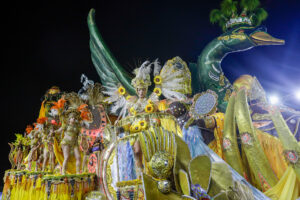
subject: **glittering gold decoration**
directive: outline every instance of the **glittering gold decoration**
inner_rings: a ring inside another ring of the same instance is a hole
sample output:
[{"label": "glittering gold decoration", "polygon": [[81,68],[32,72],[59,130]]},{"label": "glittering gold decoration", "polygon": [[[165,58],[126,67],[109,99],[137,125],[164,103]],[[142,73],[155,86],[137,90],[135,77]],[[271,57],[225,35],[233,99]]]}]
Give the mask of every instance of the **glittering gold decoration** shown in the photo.
[{"label": "glittering gold decoration", "polygon": [[170,181],[166,180],[162,180],[157,182],[157,186],[160,192],[164,193],[165,194],[170,193],[171,189],[171,185]]},{"label": "glittering gold decoration", "polygon": [[173,166],[174,163],[173,158],[169,153],[162,151],[157,151],[152,157],[149,163],[150,172],[153,177],[160,179],[167,179],[171,174]]},{"label": "glittering gold decoration", "polygon": [[205,127],[210,129],[215,128],[216,124],[215,120],[214,119],[212,116],[208,116],[204,117],[204,119]]},{"label": "glittering gold decoration", "polygon": [[224,97],[224,101],[227,101],[228,102],[231,95],[231,91],[232,90],[228,89],[227,88],[226,93]]},{"label": "glittering gold decoration", "polygon": [[218,37],[218,40],[225,40],[234,39],[245,40],[246,38],[247,37],[243,34],[234,34],[230,35],[222,36]]},{"label": "glittering gold decoration", "polygon": [[144,80],[142,79],[137,77],[133,79],[132,80],[131,84],[136,88],[147,88],[151,85],[150,76],[151,75],[147,75],[146,79]]},{"label": "glittering gold decoration", "polygon": [[122,187],[129,186],[138,185],[142,184],[142,180],[138,179],[133,180],[125,181],[117,182],[116,186],[117,184],[117,187]]},{"label": "glittering gold decoration", "polygon": [[[184,61],[179,57],[177,56],[167,61],[165,65],[162,70],[163,71],[165,67],[170,67],[175,66],[175,68],[182,67],[183,67],[184,73],[182,73],[182,75],[176,77],[179,78],[183,78],[183,82],[182,84],[184,85],[184,89],[180,90],[174,90],[183,94],[190,94],[192,93],[191,80],[191,73],[185,61]],[[175,70],[174,71],[175,73]]]},{"label": "glittering gold decoration", "polygon": [[114,199],[117,199],[116,192],[116,191],[112,185],[112,175],[111,170],[113,170],[112,167],[112,163],[113,165],[114,158],[116,154],[116,150],[114,149],[111,154],[108,161],[107,168],[105,169],[106,171],[106,181],[109,193],[113,196]]},{"label": "glittering gold decoration", "polygon": [[225,77],[223,73],[221,73],[219,80],[219,84],[220,86],[224,86],[225,84],[225,80],[224,82],[225,78]]}]

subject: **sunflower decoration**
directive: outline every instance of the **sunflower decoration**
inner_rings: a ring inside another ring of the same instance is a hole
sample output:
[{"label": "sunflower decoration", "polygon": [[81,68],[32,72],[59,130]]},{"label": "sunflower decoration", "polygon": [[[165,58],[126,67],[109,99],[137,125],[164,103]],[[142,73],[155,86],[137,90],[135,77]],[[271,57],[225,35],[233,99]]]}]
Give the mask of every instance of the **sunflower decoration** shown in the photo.
[{"label": "sunflower decoration", "polygon": [[148,113],[153,113],[154,111],[154,105],[152,104],[148,104],[145,108],[145,112]]},{"label": "sunflower decoration", "polygon": [[229,29],[233,28],[238,25],[258,26],[260,25],[262,21],[266,19],[268,15],[265,9],[259,7],[260,5],[260,1],[258,0],[241,0],[240,2],[232,0],[223,0],[221,4],[221,8],[219,9],[215,9],[210,12],[210,22],[214,24],[217,23],[221,27],[224,32]]},{"label": "sunflower decoration", "polygon": [[158,85],[160,85],[162,82],[162,77],[160,75],[156,75],[154,78],[154,83]]},{"label": "sunflower decoration", "polygon": [[118,89],[118,93],[123,96],[124,95],[126,94],[126,89],[122,86],[121,85]]},{"label": "sunflower decoration", "polygon": [[135,124],[131,125],[130,130],[130,132],[134,133],[139,132],[143,129],[142,128],[140,124],[141,123],[133,123]]},{"label": "sunflower decoration", "polygon": [[161,96],[162,92],[161,88],[155,87],[157,88],[154,88],[153,92],[158,96]]},{"label": "sunflower decoration", "polygon": [[141,130],[146,130],[147,128],[148,123],[144,120],[141,120],[140,122],[139,120],[139,124],[141,128]]}]

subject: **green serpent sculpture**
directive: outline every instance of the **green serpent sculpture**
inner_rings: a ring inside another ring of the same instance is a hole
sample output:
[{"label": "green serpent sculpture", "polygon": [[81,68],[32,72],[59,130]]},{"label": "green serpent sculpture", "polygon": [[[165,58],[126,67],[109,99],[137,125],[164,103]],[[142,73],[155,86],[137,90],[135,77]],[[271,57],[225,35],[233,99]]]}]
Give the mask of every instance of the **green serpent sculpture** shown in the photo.
[{"label": "green serpent sculpture", "polygon": [[[240,6],[242,9],[241,15],[237,16],[237,3],[230,0],[224,0],[219,11],[216,9],[211,12],[210,20],[214,23],[218,22],[225,32],[220,36],[211,41],[203,50],[198,58],[197,63],[190,63],[189,66],[192,76],[192,85],[193,93],[198,93],[209,89],[215,91],[218,95],[218,108],[220,112],[225,112],[230,95],[233,89],[231,84],[224,74],[221,67],[221,63],[225,56],[233,52],[244,51],[256,46],[267,45],[279,45],[284,44],[284,40],[277,39],[268,34],[265,27],[259,26],[262,20],[266,18],[267,14],[262,8],[258,8],[259,4],[257,0],[252,1],[242,0]],[[95,22],[95,10],[91,9],[88,16],[88,23],[90,34],[90,45],[92,60],[97,71],[104,86],[108,84],[118,85],[118,82],[122,84],[131,95],[135,94],[135,90],[130,83],[131,77],[117,61],[113,56],[105,44],[99,32]],[[252,5],[253,2],[257,4]]]},{"label": "green serpent sculpture", "polygon": [[192,82],[193,90],[195,93],[209,89],[215,91],[218,95],[219,98],[218,107],[220,111],[225,112],[227,105],[228,100],[230,96],[232,90],[232,86],[224,74],[221,67],[221,63],[225,56],[231,53],[240,51],[244,51],[252,48],[256,46],[265,45],[275,45],[284,44],[284,40],[277,39],[268,34],[263,26],[255,27],[243,25],[239,26],[226,32],[217,38],[216,38],[207,45],[199,56],[196,64],[190,62],[189,67],[192,72],[193,77],[192,78]]}]

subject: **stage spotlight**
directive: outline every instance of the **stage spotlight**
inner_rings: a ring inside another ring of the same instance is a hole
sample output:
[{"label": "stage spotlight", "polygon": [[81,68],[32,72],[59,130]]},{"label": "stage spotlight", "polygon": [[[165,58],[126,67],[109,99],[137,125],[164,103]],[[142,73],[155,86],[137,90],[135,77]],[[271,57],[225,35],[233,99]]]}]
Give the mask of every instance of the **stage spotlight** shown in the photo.
[{"label": "stage spotlight", "polygon": [[297,92],[296,90],[295,96],[297,100],[300,100],[300,90],[298,90]]},{"label": "stage spotlight", "polygon": [[274,96],[270,96],[269,99],[270,104],[273,104],[274,105],[279,103],[279,99],[278,96],[272,95]]}]

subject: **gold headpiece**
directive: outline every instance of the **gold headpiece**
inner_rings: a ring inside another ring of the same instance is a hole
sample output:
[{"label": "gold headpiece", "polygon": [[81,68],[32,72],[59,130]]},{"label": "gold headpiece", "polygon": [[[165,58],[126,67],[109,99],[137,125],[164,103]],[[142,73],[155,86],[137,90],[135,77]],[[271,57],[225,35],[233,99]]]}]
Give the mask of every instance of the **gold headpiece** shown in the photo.
[{"label": "gold headpiece", "polygon": [[137,76],[133,79],[132,78],[131,84],[136,88],[148,88],[151,84],[151,82],[150,75],[152,62],[151,64],[149,61],[145,61],[140,67],[134,70],[134,74]]},{"label": "gold headpiece", "polygon": [[47,94],[55,94],[60,93],[60,88],[56,86],[52,86],[47,92]]}]

